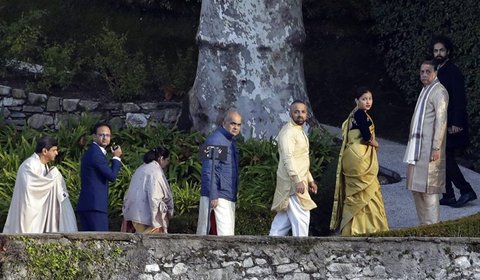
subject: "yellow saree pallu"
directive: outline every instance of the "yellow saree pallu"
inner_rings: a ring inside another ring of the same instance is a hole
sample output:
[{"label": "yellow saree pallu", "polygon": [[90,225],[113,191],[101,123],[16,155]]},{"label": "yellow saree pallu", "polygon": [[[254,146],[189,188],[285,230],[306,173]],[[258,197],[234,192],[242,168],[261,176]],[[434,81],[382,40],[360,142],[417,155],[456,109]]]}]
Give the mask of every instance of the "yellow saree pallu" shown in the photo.
[{"label": "yellow saree pallu", "polygon": [[[337,168],[336,183],[334,202],[330,227],[333,231],[339,228],[342,236],[346,236],[383,231],[387,231],[388,227],[383,200],[377,175],[379,168],[376,150],[372,146],[362,143],[362,137],[359,129],[349,129],[351,118],[350,118],[342,124],[343,143],[339,156],[339,160]],[[372,123],[370,130],[374,138],[374,127]]]}]

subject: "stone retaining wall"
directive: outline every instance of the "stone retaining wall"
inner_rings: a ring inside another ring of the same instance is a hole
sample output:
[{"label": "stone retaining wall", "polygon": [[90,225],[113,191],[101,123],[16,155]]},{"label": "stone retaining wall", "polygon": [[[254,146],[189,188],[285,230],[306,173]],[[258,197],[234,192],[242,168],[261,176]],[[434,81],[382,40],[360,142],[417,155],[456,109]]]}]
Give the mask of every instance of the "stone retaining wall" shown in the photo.
[{"label": "stone retaining wall", "polygon": [[[334,279],[480,279],[480,239],[460,238],[280,238],[261,236],[211,237],[201,237],[193,235],[145,235],[114,233],[102,233],[96,234],[79,233],[75,234],[53,234],[14,236],[0,235],[1,246],[0,257],[1,275],[2,279],[52,279],[55,272],[62,275],[62,279],[207,279]],[[59,248],[46,250],[44,258],[38,257],[38,252],[60,244]]]},{"label": "stone retaining wall", "polygon": [[130,102],[122,103],[112,102],[106,103],[94,100],[82,99],[72,99],[33,93],[23,90],[0,85],[0,119],[2,115],[6,123],[15,125],[17,128],[21,129],[27,126],[37,129],[49,128],[52,129],[58,129],[61,124],[67,120],[76,121],[83,115],[87,114],[109,122],[114,128],[120,128],[129,125],[140,127],[144,127],[148,124],[156,125],[160,124],[169,127],[173,126],[177,121],[181,112],[181,102],[144,102],[138,103]]}]

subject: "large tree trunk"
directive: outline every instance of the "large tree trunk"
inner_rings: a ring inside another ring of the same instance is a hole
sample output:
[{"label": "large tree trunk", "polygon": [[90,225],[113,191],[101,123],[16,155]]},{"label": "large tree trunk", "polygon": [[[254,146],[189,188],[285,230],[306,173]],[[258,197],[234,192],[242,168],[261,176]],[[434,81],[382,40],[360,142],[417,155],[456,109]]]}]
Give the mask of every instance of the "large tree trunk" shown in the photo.
[{"label": "large tree trunk", "polygon": [[276,135],[283,124],[289,120],[288,107],[293,100],[298,99],[308,102],[304,80],[302,46],[305,40],[305,34],[303,25],[301,0],[203,0],[197,37],[199,48],[199,54],[196,79],[190,94],[190,109],[194,129],[208,133],[221,123],[224,114],[229,108],[236,107],[243,116],[242,134],[247,138],[268,138]]}]

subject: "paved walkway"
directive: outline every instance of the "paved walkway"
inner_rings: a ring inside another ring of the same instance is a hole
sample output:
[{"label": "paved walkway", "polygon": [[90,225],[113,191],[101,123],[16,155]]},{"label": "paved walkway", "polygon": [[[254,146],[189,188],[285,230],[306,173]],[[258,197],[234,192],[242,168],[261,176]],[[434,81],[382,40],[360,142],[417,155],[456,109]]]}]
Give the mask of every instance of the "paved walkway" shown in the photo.
[{"label": "paved walkway", "polygon": [[[401,144],[379,138],[378,140],[380,147],[378,154],[379,164],[384,167],[397,172],[403,178],[400,182],[386,185],[382,185],[382,190],[389,226],[391,229],[416,226],[418,225],[418,221],[414,204],[411,192],[407,190],[405,186],[406,166],[403,162],[403,158],[406,146]],[[480,210],[480,199],[467,203],[463,208],[455,208],[447,206],[440,206],[441,218],[442,221],[451,220],[478,213]],[[480,195],[480,174],[466,168],[461,167],[462,172],[467,180],[472,186],[477,194]],[[328,131],[334,135],[341,138],[341,132],[340,128],[326,125],[321,125]],[[459,195],[455,187],[457,200]]]}]

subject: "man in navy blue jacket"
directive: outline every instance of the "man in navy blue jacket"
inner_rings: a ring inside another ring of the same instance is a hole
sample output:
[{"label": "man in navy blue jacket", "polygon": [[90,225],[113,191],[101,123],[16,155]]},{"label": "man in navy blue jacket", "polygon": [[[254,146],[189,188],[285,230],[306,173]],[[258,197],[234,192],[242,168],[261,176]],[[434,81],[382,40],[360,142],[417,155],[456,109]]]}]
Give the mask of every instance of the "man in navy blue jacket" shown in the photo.
[{"label": "man in navy blue jacket", "polygon": [[212,160],[202,160],[202,175],[201,194],[199,210],[199,215],[197,227],[197,234],[202,235],[206,235],[208,230],[209,209],[213,210],[215,218],[213,223],[215,226],[217,235],[234,235],[235,221],[235,206],[237,199],[239,168],[239,158],[238,151],[236,147],[235,137],[240,133],[241,127],[241,116],[237,111],[229,110],[225,116],[223,122],[223,126],[214,131],[207,139],[205,145],[224,146],[228,147],[227,157],[225,161],[216,161],[214,171],[215,185],[211,188],[211,178]]},{"label": "man in navy blue jacket", "polygon": [[77,211],[79,218],[81,231],[109,231],[108,214],[108,181],[113,182],[117,176],[121,166],[121,161],[122,149],[118,146],[111,148],[113,156],[110,166],[106,156],[107,152],[106,147],[110,144],[111,136],[111,129],[109,125],[105,123],[97,123],[92,130],[93,142],[83,156],[81,162],[81,189],[77,207]]},{"label": "man in navy blue jacket", "polygon": [[[469,142],[468,135],[468,118],[466,110],[466,102],[464,78],[460,70],[451,60],[453,53],[453,45],[448,37],[441,35],[433,38],[431,45],[431,49],[435,60],[438,64],[438,78],[447,91],[449,96],[447,123],[446,158],[446,192],[440,202],[441,205],[448,205],[454,207],[462,207],[468,202],[477,199],[477,196],[469,183],[465,179],[456,161],[456,154],[457,150],[467,147]],[[460,190],[460,197],[456,201],[452,183]]]}]

